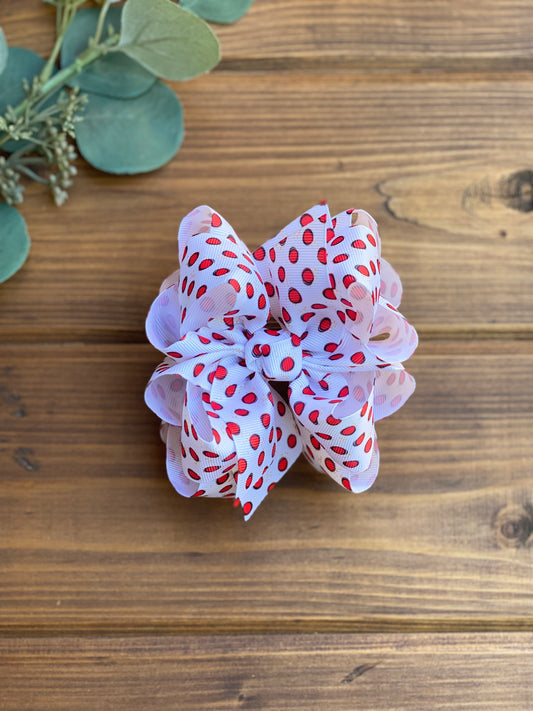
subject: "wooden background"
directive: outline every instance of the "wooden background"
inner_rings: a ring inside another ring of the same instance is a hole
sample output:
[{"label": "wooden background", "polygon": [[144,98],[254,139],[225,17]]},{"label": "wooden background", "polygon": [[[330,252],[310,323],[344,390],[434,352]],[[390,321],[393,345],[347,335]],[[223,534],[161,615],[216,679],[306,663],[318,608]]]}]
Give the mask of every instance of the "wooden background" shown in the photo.
[{"label": "wooden background", "polygon": [[[217,28],[225,57],[215,73],[175,87],[184,103],[187,129],[184,147],[170,164],[151,175],[116,179],[80,165],[80,176],[65,207],[56,211],[39,187],[28,189],[23,209],[34,242],[28,263],[0,292],[0,708],[5,711],[269,709],[273,711],[429,709],[533,709],[533,341],[533,11],[528,0],[257,0],[248,15],[234,26]],[[372,491],[352,497],[301,462],[294,468],[246,525],[226,501],[180,499],[167,482],[156,420],[143,404],[142,389],[159,357],[143,338],[143,318],[161,280],[175,266],[177,221],[204,201],[223,213],[252,247],[324,197],[334,212],[353,206],[369,209],[379,222],[386,256],[400,271],[406,292],[402,311],[418,327],[422,342],[409,367],[419,382],[416,394],[400,413],[378,425],[383,465]],[[35,0],[3,0],[1,21],[9,42],[47,53],[53,37],[53,10]]]}]

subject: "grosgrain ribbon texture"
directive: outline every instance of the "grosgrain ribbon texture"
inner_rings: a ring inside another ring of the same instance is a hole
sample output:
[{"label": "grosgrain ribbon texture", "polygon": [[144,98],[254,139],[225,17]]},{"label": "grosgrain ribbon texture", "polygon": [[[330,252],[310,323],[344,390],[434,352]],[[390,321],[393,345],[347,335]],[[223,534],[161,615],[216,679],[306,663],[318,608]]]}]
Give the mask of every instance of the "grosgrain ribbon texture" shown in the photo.
[{"label": "grosgrain ribbon texture", "polygon": [[[161,434],[166,444],[168,477],[180,495],[232,498],[248,519],[302,451],[312,465],[354,493],[370,488],[378,472],[379,456],[374,422],[397,411],[414,391],[415,381],[401,365],[414,351],[418,343],[416,331],[398,311],[402,290],[399,276],[380,254],[380,236],[374,219],[363,210],[347,210],[332,218],[327,205],[319,204],[299,217],[252,254],[225,219],[208,206],[200,206],[183,218],[178,235],[180,267],[165,280],[145,322],[148,340],[166,356],[149,380],[144,401],[162,419]],[[288,381],[289,404],[271,386],[272,381]],[[275,328],[270,327],[271,316],[278,322]]]}]

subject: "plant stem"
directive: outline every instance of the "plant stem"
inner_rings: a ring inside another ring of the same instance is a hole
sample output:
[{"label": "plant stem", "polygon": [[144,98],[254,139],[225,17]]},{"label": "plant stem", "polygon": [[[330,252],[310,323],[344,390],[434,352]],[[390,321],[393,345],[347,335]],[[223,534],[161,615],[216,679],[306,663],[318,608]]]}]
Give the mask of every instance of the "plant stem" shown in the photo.
[{"label": "plant stem", "polygon": [[[90,47],[80,54],[72,64],[58,72],[43,84],[41,93],[38,100],[41,101],[49,95],[68,82],[70,78],[81,72],[84,67],[104,53],[101,47],[97,46],[95,47]],[[18,117],[23,114],[29,102],[27,98],[14,109],[14,114]]]},{"label": "plant stem", "polygon": [[[67,0],[62,7],[58,7],[58,14],[57,18],[59,27],[58,35],[51,55],[40,76],[43,83],[38,96],[28,97],[18,104],[14,109],[14,115],[19,119],[24,113],[28,114],[30,109],[46,100],[53,93],[66,84],[71,78],[79,73],[87,66],[110,50],[118,41],[118,35],[112,35],[99,44],[99,39],[102,32],[106,15],[112,0],[106,0],[100,12],[97,29],[94,37],[90,39],[88,47],[68,66],[59,71],[55,75],[50,76],[61,48],[65,33],[73,19],[78,8],[85,0]],[[9,135],[6,131],[0,138],[0,147],[10,139]],[[32,142],[38,142],[34,138]]]},{"label": "plant stem", "polygon": [[[112,44],[116,42],[116,38],[112,38],[112,42],[87,47],[74,61],[73,63],[59,71],[47,81],[44,84],[38,99],[40,102],[54,92],[67,83],[69,79],[79,73],[88,65],[107,52]],[[18,117],[23,114],[29,101],[25,98],[14,110],[15,115]]]},{"label": "plant stem", "polygon": [[47,62],[40,75],[40,79],[45,83],[49,78],[52,73],[55,63],[58,57],[60,52],[63,39],[63,32],[60,31],[56,39],[56,41],[50,56]]},{"label": "plant stem", "polygon": [[49,165],[49,161],[44,158],[40,156],[29,156],[25,158],[20,158],[17,162],[17,166],[37,165],[45,166]]},{"label": "plant stem", "polygon": [[17,167],[20,172],[25,174],[25,175],[33,180],[42,184],[48,185],[48,180],[37,174],[32,170],[26,166],[19,164]]},{"label": "plant stem", "polygon": [[[42,85],[42,89],[38,97],[32,99],[26,98],[14,108],[14,114],[18,118],[24,114],[34,103],[41,102],[60,88],[67,83],[70,78],[81,72],[83,68],[107,52],[109,47],[107,42],[100,45],[90,46],[83,52],[79,55],[73,63],[58,72]],[[0,147],[10,138],[6,132],[0,139]]]},{"label": "plant stem", "polygon": [[105,0],[105,2],[101,9],[98,19],[98,21],[94,37],[94,41],[96,44],[99,42],[104,26],[105,19],[110,6],[113,0]]},{"label": "plant stem", "polygon": [[67,30],[74,17],[78,7],[84,0],[73,0],[73,2],[57,6],[56,23],[56,40],[50,56],[40,75],[41,81],[45,82],[50,78],[56,61],[59,55],[64,37]]},{"label": "plant stem", "polygon": [[30,143],[26,143],[26,145],[24,145],[20,148],[13,152],[7,159],[7,164],[12,165],[16,164],[20,161],[26,160],[22,157],[33,149],[33,147]]}]

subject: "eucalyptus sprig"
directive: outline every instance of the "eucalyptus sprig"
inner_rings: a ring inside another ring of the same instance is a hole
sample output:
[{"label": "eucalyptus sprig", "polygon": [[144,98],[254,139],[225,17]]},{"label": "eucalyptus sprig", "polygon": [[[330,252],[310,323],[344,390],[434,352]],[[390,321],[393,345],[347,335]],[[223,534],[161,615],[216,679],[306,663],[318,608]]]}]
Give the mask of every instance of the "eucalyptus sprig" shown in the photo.
[{"label": "eucalyptus sprig", "polygon": [[180,5],[170,0],[127,0],[121,5],[115,0],[99,0],[92,4],[82,0],[42,0],[56,9],[56,40],[47,61],[28,49],[8,46],[0,27],[0,196],[4,202],[0,202],[0,282],[6,280],[22,266],[28,254],[30,241],[24,220],[14,206],[23,202],[24,180],[31,180],[47,186],[56,205],[64,204],[76,173],[77,148],[83,157],[97,169],[114,174],[130,174],[151,171],[165,164],[176,154],[182,142],[184,130],[181,105],[176,93],[159,79],[187,80],[211,70],[220,60],[218,39],[203,18],[216,22],[232,22],[246,12],[253,0],[181,0]]}]

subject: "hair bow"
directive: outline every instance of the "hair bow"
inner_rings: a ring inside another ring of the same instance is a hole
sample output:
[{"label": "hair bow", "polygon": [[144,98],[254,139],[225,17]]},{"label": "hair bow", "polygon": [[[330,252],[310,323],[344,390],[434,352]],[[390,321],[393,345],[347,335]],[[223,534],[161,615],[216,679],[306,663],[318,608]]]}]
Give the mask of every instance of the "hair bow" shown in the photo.
[{"label": "hair bow", "polygon": [[182,495],[235,498],[235,505],[241,504],[246,520],[301,452],[301,442],[297,426],[290,410],[267,380],[294,380],[302,370],[302,352],[297,339],[289,333],[266,328],[270,305],[266,289],[251,254],[226,220],[207,206],[201,206],[189,214],[180,225],[178,239],[181,267],[164,282],[148,314],[146,330],[149,341],[167,356],[154,372],[145,392],[146,403],[162,420],[162,436],[167,446],[167,471],[172,484]]},{"label": "hair bow", "polygon": [[[302,450],[313,465],[354,493],[368,489],[377,475],[379,456],[374,423],[398,409],[414,391],[415,382],[401,364],[417,347],[417,333],[398,311],[402,290],[399,276],[380,255],[380,239],[375,221],[364,211],[348,210],[331,219],[327,205],[317,205],[294,221],[252,255],[223,218],[207,206],[198,207],[181,222],[178,237],[181,267],[166,279],[149,312],[146,325],[148,339],[167,356],[154,373],[145,392],[146,403],[163,421],[161,432],[167,447],[167,472],[174,487],[183,495],[234,498],[248,519],[271,488],[283,476]],[[269,380],[289,381],[289,407],[270,385]],[[281,325],[281,330],[266,327],[271,312]]]},{"label": "hair bow", "polygon": [[376,224],[372,217],[362,210],[347,210],[332,218],[326,205],[317,205],[299,217],[253,254],[270,298],[272,314],[302,346],[303,368],[289,387],[289,402],[298,422],[305,454],[312,464],[349,490],[359,492],[371,486],[377,474],[380,458],[373,422],[394,413],[414,391],[415,381],[400,364],[415,351],[418,341],[416,331],[397,310],[401,297],[401,282],[395,271],[380,255],[380,239]]}]

